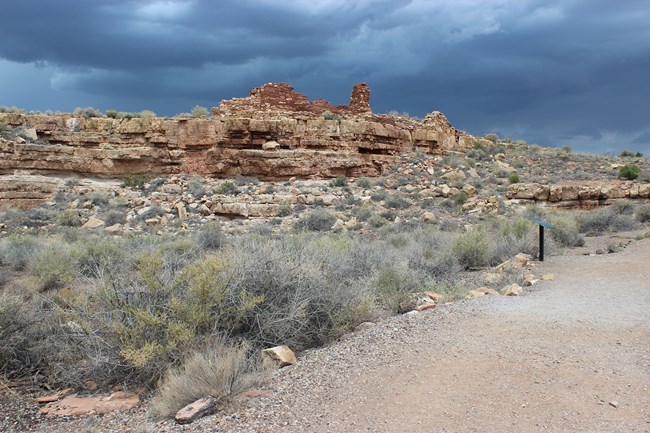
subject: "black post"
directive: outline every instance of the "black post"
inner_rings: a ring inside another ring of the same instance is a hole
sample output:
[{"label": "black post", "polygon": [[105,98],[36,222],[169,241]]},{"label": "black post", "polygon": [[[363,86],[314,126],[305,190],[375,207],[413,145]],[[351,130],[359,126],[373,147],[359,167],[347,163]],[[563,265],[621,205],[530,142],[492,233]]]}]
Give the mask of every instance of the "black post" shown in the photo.
[{"label": "black post", "polygon": [[540,261],[544,261],[544,226],[540,224],[539,227],[539,259]]}]

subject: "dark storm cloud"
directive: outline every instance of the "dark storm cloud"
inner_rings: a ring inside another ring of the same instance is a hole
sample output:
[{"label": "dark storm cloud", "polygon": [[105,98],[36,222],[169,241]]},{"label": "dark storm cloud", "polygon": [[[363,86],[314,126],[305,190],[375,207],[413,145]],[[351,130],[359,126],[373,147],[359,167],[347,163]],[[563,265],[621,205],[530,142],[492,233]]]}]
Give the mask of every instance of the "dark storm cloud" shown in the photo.
[{"label": "dark storm cloud", "polygon": [[424,0],[221,0],[156,1],[146,0],[20,0],[4,6],[0,19],[4,37],[0,42],[0,57],[18,64],[38,63],[52,70],[51,85],[57,92],[95,95],[99,105],[123,101],[125,106],[149,107],[170,115],[184,109],[177,104],[215,104],[219,99],[244,95],[248,88],[272,81],[287,81],[312,98],[327,98],[336,103],[346,103],[352,83],[367,80],[373,91],[372,103],[376,112],[397,110],[421,116],[435,109],[445,112],[454,124],[473,133],[497,132],[502,135],[535,139],[543,144],[563,145],[572,140],[600,151],[618,146],[647,143],[650,96],[650,5],[645,1],[612,2],[608,0],[543,1],[537,0],[457,0],[453,2]]}]

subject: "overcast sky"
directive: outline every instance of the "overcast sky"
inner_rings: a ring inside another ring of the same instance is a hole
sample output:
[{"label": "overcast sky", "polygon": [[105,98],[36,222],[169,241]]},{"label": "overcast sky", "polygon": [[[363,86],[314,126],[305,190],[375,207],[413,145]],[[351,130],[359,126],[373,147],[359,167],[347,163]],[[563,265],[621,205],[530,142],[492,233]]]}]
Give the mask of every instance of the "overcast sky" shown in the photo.
[{"label": "overcast sky", "polygon": [[269,82],[288,82],[311,99],[325,98],[336,104],[347,104],[353,83],[366,82],[370,86],[372,110],[379,113],[395,110],[420,117],[433,110],[442,111],[456,127],[477,135],[495,131],[501,136],[552,146],[570,146],[576,151],[619,153],[623,148],[650,154],[650,0],[273,0],[7,0],[0,14],[0,104],[34,110],[72,111],[76,106],[93,106],[101,110],[140,111],[147,108],[165,116],[189,111],[194,105],[215,106],[222,99],[246,96],[249,89]]}]

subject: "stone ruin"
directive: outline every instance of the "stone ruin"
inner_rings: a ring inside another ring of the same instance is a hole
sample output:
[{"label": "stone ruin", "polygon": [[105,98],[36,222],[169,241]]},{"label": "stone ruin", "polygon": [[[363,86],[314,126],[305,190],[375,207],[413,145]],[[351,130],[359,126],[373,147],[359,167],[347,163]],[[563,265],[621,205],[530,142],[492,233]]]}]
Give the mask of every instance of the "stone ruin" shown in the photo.
[{"label": "stone ruin", "polygon": [[351,96],[349,106],[341,105],[333,105],[327,101],[322,99],[311,101],[303,94],[295,92],[293,86],[285,83],[270,83],[251,89],[248,97],[221,101],[220,105],[212,109],[213,116],[227,117],[231,116],[260,117],[271,114],[276,115],[288,114],[299,115],[310,117],[321,116],[326,113],[339,116],[360,115],[372,113],[370,106],[370,91],[366,83],[359,83],[354,85]]}]

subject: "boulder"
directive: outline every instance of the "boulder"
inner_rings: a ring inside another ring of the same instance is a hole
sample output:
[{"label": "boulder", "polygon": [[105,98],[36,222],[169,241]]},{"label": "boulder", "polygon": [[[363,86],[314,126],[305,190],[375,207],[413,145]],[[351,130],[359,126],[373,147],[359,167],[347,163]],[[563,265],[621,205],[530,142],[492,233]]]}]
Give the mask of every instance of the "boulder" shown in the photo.
[{"label": "boulder", "polygon": [[200,399],[184,407],[175,414],[175,421],[180,424],[187,424],[192,422],[199,418],[210,414],[217,408],[217,400],[213,397],[209,396]]},{"label": "boulder", "polygon": [[100,227],[104,226],[105,222],[102,220],[98,218],[94,217],[90,217],[83,225],[82,228],[91,229],[99,228]]},{"label": "boulder", "polygon": [[506,296],[518,296],[522,294],[523,292],[523,288],[517,284],[515,283],[509,285],[502,288],[500,293]]},{"label": "boulder", "polygon": [[295,354],[287,345],[283,345],[267,349],[261,350],[262,360],[263,364],[268,368],[280,368],[291,365],[295,365],[297,362]]}]

